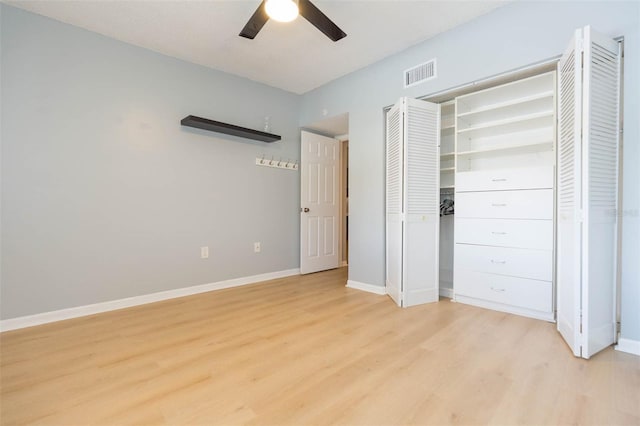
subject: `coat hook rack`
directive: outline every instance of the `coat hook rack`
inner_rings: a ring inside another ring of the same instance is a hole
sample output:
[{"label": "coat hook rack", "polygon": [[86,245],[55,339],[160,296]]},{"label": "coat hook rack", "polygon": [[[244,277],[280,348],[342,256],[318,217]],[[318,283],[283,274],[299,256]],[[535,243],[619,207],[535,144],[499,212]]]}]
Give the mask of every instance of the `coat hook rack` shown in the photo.
[{"label": "coat hook rack", "polygon": [[288,158],[286,162],[280,157],[277,161],[272,155],[271,159],[265,159],[264,155],[260,157],[256,157],[255,163],[257,166],[261,166],[275,168],[290,170],[298,170],[299,166],[297,160],[295,163]]}]

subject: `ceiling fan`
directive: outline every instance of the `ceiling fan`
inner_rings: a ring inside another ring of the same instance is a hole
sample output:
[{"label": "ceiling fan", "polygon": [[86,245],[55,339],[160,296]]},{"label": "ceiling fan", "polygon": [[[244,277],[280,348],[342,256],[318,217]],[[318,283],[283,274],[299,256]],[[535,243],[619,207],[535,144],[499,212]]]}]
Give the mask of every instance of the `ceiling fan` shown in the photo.
[{"label": "ceiling fan", "polygon": [[288,22],[294,20],[300,14],[308,21],[328,37],[335,42],[347,36],[341,29],[313,4],[308,0],[263,0],[242,30],[238,35],[253,40],[269,18],[282,22]]}]

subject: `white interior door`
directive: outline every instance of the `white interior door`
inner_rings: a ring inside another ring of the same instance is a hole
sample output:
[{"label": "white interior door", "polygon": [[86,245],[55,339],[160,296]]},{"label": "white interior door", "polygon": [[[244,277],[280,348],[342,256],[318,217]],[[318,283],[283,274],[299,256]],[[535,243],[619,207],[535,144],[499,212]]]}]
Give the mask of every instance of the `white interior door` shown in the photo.
[{"label": "white interior door", "polygon": [[583,315],[583,333],[582,356],[587,359],[616,341],[616,318],[615,314],[617,261],[618,156],[619,138],[619,83],[620,67],[619,43],[594,31],[589,27],[585,27],[583,35],[584,39],[583,145],[583,201],[586,205],[583,229],[582,295]]},{"label": "white interior door", "polygon": [[569,47],[558,63],[559,118],[558,125],[558,172],[557,193],[558,197],[557,234],[557,329],[570,347],[575,356],[581,356],[581,338],[580,334],[581,320],[581,248],[582,244],[581,231],[581,175],[581,136],[582,119],[581,115],[582,95],[582,56],[580,47],[582,42],[582,30],[577,30]]},{"label": "white interior door", "polygon": [[387,112],[386,121],[386,223],[385,234],[386,238],[385,249],[386,276],[385,283],[387,293],[395,302],[399,306],[403,305],[401,297],[402,292],[403,254],[403,222],[402,218],[403,208],[403,132],[404,128],[403,117],[403,100],[401,99]]},{"label": "white interior door", "polygon": [[617,248],[617,193],[619,126],[619,92],[620,58],[618,43],[585,27],[576,31],[574,41],[559,63],[560,86],[558,182],[558,214],[557,301],[558,329],[576,356],[587,358],[615,342],[616,334],[615,303]]},{"label": "white interior door", "polygon": [[403,306],[407,307],[425,303],[436,302],[439,298],[439,240],[440,218],[439,214],[440,194],[440,105],[410,98],[405,98],[404,129],[405,148],[404,153],[404,177],[405,181],[404,194],[403,281],[402,292]]},{"label": "white interior door", "polygon": [[339,191],[340,145],[338,140],[308,132],[301,131],[301,160],[300,164],[301,180],[301,194],[300,269],[302,274],[312,273],[339,267],[339,249],[338,251],[340,214]]},{"label": "white interior door", "polygon": [[408,98],[401,98],[388,112],[386,118],[386,242],[385,246],[386,272],[386,293],[400,306],[406,307],[439,300],[439,196],[440,105]]}]

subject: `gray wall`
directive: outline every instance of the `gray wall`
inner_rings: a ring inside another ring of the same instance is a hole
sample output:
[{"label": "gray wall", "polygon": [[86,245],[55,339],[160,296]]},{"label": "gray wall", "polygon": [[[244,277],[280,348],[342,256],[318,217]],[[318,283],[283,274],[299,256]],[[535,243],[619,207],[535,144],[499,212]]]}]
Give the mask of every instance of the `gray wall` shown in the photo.
[{"label": "gray wall", "polygon": [[[624,202],[622,216],[623,229],[622,278],[622,334],[625,338],[640,340],[640,230],[639,218],[640,198],[640,133],[638,96],[640,92],[640,2],[527,2],[523,1],[509,4],[480,18],[359,71],[346,76],[304,95],[300,120],[301,126],[319,120],[324,108],[332,115],[349,112],[350,160],[350,222],[349,279],[379,286],[384,286],[384,174],[383,107],[394,103],[401,96],[418,97],[498,74],[559,55],[566,49],[575,29],[590,24],[599,31],[614,36],[625,35],[625,101]],[[402,86],[403,70],[434,57],[438,59],[438,78],[406,90]]]},{"label": "gray wall", "polygon": [[[237,77],[180,61],[4,5],[1,18],[2,256],[1,315],[3,319],[298,267],[299,263],[299,176],[297,172],[255,166],[255,156],[299,159],[298,96]],[[272,131],[283,136],[283,141],[269,144],[180,127],[179,121],[189,113],[260,130],[266,114],[270,117]],[[210,259],[200,260],[200,246],[210,246]],[[262,242],[262,254],[253,254],[253,241]]]}]

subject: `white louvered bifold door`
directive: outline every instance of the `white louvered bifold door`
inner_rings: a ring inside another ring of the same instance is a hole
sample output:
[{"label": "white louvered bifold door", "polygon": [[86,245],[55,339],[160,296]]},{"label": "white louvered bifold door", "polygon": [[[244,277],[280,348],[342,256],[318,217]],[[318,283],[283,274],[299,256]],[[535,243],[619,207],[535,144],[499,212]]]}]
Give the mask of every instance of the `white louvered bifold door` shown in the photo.
[{"label": "white louvered bifold door", "polygon": [[437,301],[439,296],[439,181],[440,177],[439,166],[440,136],[440,105],[408,98],[405,100],[404,129],[405,133],[404,170],[404,207],[405,217],[404,230],[403,307]]},{"label": "white louvered bifold door", "polygon": [[620,58],[618,43],[585,27],[577,31],[574,42],[559,62],[559,123],[557,269],[557,307],[558,329],[576,356],[587,358],[615,342],[616,331],[615,310],[618,187],[617,178],[618,174]]},{"label": "white louvered bifold door", "polygon": [[583,200],[585,212],[583,230],[582,288],[583,328],[582,357],[587,358],[614,343],[616,335],[615,301],[617,249],[618,163],[619,129],[619,44],[585,26],[584,32],[583,109]]},{"label": "white louvered bifold door", "polygon": [[558,63],[558,89],[559,93],[558,124],[558,159],[557,206],[558,210],[557,221],[557,328],[576,356],[580,356],[581,340],[580,331],[581,249],[581,139],[582,71],[581,67],[582,55],[581,50],[582,30],[576,30],[574,38],[568,49]]},{"label": "white louvered bifold door", "polygon": [[401,295],[402,289],[403,225],[402,217],[403,199],[403,101],[402,99],[387,112],[386,121],[386,242],[385,246],[386,272],[386,292],[400,307],[402,303]]}]

